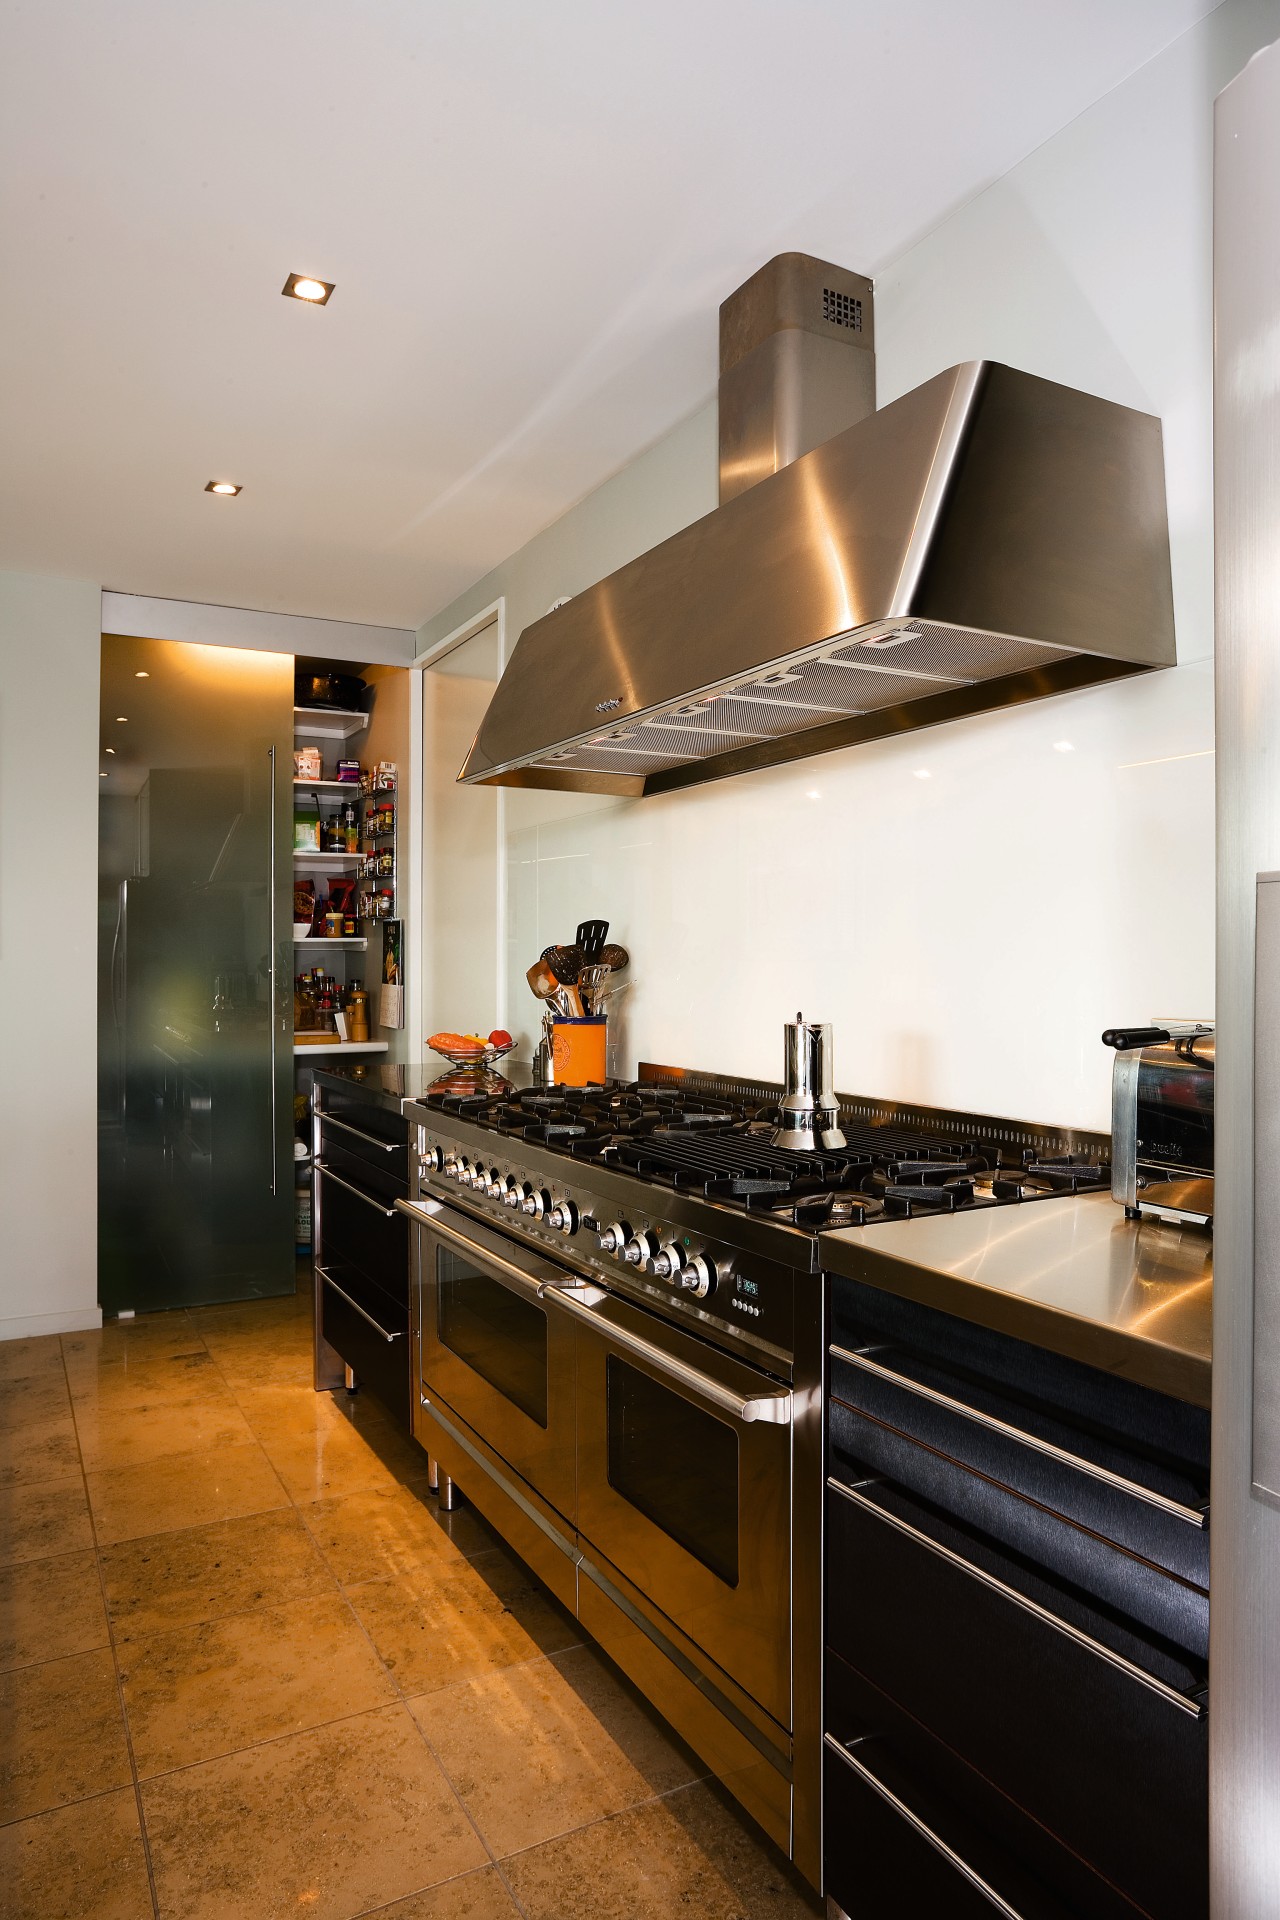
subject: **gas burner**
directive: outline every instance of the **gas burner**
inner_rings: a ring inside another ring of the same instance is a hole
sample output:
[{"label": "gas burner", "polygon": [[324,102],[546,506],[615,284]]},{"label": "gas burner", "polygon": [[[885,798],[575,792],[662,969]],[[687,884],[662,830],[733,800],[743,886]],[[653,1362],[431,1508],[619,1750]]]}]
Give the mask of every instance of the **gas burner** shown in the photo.
[{"label": "gas burner", "polygon": [[1073,1194],[1110,1187],[1111,1169],[1109,1164],[1091,1160],[1084,1155],[1069,1155],[1038,1161],[1029,1157],[1020,1172],[1000,1175],[991,1182],[993,1194],[1000,1199],[1029,1199],[1057,1193]]}]

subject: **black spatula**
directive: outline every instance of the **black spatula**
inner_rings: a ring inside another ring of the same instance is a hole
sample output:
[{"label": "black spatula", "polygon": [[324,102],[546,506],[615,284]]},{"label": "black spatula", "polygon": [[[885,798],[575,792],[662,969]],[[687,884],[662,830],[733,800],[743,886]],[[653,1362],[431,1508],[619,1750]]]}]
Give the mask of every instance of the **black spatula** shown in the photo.
[{"label": "black spatula", "polygon": [[586,920],[577,927],[576,944],[582,951],[585,963],[591,965],[598,963],[607,937],[609,925],[607,919]]}]

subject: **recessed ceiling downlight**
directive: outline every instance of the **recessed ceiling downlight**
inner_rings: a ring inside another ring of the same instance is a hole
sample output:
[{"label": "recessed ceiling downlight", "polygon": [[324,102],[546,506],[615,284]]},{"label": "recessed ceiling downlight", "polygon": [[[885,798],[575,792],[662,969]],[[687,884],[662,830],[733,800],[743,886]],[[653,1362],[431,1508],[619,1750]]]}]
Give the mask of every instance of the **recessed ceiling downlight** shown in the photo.
[{"label": "recessed ceiling downlight", "polygon": [[239,494],[242,489],[242,485],[226,480],[210,480],[206,485],[204,491],[223,496],[234,496]]},{"label": "recessed ceiling downlight", "polygon": [[314,305],[325,305],[334,290],[334,283],[327,283],[312,276],[290,273],[282,289],[282,294]]}]

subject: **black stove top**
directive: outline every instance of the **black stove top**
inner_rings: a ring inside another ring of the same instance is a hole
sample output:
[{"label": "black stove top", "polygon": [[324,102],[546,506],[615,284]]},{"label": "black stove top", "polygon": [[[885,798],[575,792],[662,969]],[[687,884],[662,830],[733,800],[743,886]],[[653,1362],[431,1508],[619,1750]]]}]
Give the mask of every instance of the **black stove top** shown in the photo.
[{"label": "black stove top", "polygon": [[656,1185],[698,1195],[756,1216],[812,1230],[951,1212],[1108,1188],[1110,1165],[1083,1153],[1040,1158],[1030,1149],[1012,1157],[1006,1148],[894,1126],[846,1127],[844,1146],[837,1151],[797,1152],[773,1145],[776,1108],[750,1100],[709,1095],[699,1090],[634,1082],[583,1088],[461,1087],[453,1080],[425,1093],[424,1106],[583,1161],[626,1171]]}]

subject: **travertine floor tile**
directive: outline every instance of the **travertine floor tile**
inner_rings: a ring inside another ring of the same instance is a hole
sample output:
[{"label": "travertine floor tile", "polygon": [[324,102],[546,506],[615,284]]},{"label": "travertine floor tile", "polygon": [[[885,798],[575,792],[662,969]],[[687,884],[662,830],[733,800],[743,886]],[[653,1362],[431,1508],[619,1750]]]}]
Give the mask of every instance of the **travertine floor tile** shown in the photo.
[{"label": "travertine floor tile", "polygon": [[228,1394],[187,1400],[166,1397],[128,1405],[118,1395],[79,1409],[77,1423],[86,1470],[124,1467],[179,1453],[200,1452],[227,1444],[252,1444],[253,1436],[246,1419]]},{"label": "travertine floor tile", "polygon": [[534,1661],[448,1691],[419,1696],[410,1703],[449,1776],[495,1856],[532,1845],[691,1781],[696,1773],[686,1752],[592,1651],[583,1648],[549,1659]]},{"label": "travertine floor tile", "polygon": [[519,1912],[496,1868],[487,1868],[464,1876],[379,1910],[370,1920],[518,1920]]},{"label": "travertine floor tile", "polygon": [[0,1490],[0,1565],[11,1565],[91,1547],[93,1537],[84,1482],[80,1477],[51,1483],[21,1484]]},{"label": "travertine floor tile", "polygon": [[593,1920],[668,1920],[675,1915],[697,1920],[806,1920],[824,1909],[764,1842],[753,1842],[701,1784],[621,1813],[504,1861],[504,1869],[529,1920],[562,1920],[565,1915],[591,1915]]},{"label": "travertine floor tile", "polygon": [[201,1345],[182,1352],[149,1354],[102,1362],[92,1360],[79,1364],[68,1361],[68,1379],[77,1418],[87,1406],[114,1408],[154,1404],[167,1400],[188,1403],[201,1399],[226,1404],[232,1399],[226,1382],[216,1366],[212,1355]]},{"label": "travertine floor tile", "polygon": [[412,1574],[350,1587],[347,1594],[362,1623],[403,1693],[409,1695],[450,1687],[546,1654],[563,1651],[578,1644],[582,1636],[575,1620],[556,1603],[518,1561],[501,1553],[440,1568],[419,1568]]},{"label": "travertine floor tile", "polygon": [[424,1478],[409,1486],[381,1487],[322,1500],[303,1507],[301,1516],[339,1581],[351,1584],[413,1571],[422,1564],[439,1567],[455,1566],[461,1557],[442,1530],[436,1516],[436,1505],[427,1492]]},{"label": "travertine floor tile", "polygon": [[104,1649],[13,1671],[0,1678],[0,1821],[21,1819],[129,1783],[131,1774],[113,1662],[109,1650]]},{"label": "travertine floor tile", "polygon": [[62,1373],[62,1352],[59,1335],[45,1335],[0,1342],[0,1383],[8,1384],[50,1375],[57,1376]]},{"label": "travertine floor tile", "polygon": [[379,1431],[377,1446],[347,1423],[339,1422],[312,1432],[283,1437],[267,1435],[261,1443],[293,1500],[307,1504],[343,1493],[377,1488],[390,1489],[399,1484],[400,1472],[417,1466],[408,1438],[392,1447]]},{"label": "travertine floor tile", "polygon": [[64,1369],[60,1365],[55,1369],[45,1368],[33,1375],[16,1378],[0,1377],[0,1447],[7,1447],[33,1423],[48,1421],[60,1415],[70,1417],[71,1403]]},{"label": "travertine floor tile", "polygon": [[386,1704],[395,1698],[395,1688],[336,1586],[330,1595],[137,1639],[120,1653],[121,1675],[138,1774],[145,1778]]},{"label": "travertine floor tile", "polygon": [[134,1791],[131,1787],[0,1828],[0,1876],[6,1920],[151,1920],[153,1911]]},{"label": "travertine floor tile", "polygon": [[125,1648],[140,1634],[164,1631],[330,1592],[336,1583],[312,1538],[293,1509],[285,1508],[207,1526],[141,1537],[103,1548],[100,1561],[118,1644]]},{"label": "travertine floor tile", "polygon": [[258,1747],[145,1783],[141,1791],[163,1920],[297,1920],[345,1920],[485,1864],[485,1851],[403,1706],[394,1706]]},{"label": "travertine floor tile", "polygon": [[168,1455],[161,1461],[95,1471],[86,1476],[99,1543],[103,1544],[181,1528],[188,1528],[287,1505],[287,1496],[269,1461],[256,1442],[225,1445],[202,1451]]},{"label": "travertine floor tile", "polygon": [[82,1372],[99,1367],[138,1364],[150,1359],[155,1362],[198,1351],[202,1344],[200,1336],[183,1311],[145,1315],[132,1321],[108,1321],[100,1329],[61,1336],[62,1353],[69,1373]]},{"label": "travertine floor tile", "polygon": [[75,1427],[68,1405],[65,1409],[42,1417],[34,1411],[30,1420],[22,1425],[10,1425],[0,1436],[0,1487],[22,1484],[45,1483],[79,1478],[82,1469]]},{"label": "travertine floor tile", "polygon": [[56,1659],[106,1646],[109,1638],[96,1560],[91,1551],[25,1562],[0,1570],[0,1669],[5,1670]]}]

